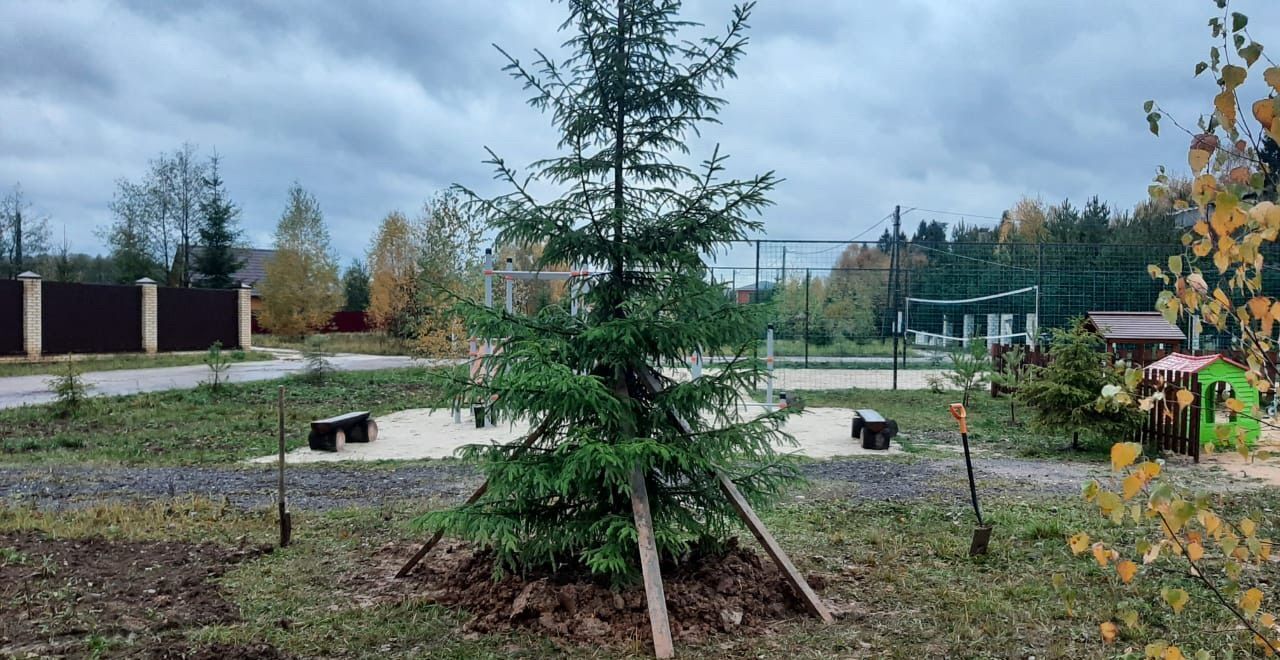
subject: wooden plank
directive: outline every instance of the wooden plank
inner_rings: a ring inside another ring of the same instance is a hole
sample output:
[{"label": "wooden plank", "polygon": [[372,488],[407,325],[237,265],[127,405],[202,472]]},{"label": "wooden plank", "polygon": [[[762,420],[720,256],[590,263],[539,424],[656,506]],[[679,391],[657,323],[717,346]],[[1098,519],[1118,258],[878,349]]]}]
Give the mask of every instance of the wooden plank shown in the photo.
[{"label": "wooden plank", "polygon": [[[759,519],[733,483],[719,470],[714,473],[721,488],[744,523],[760,543],[785,577],[805,602],[807,608],[826,623],[830,623],[834,620],[829,610],[808,584],[786,554]],[[660,382],[652,370],[644,370],[640,375],[646,387],[656,395],[662,390]],[[668,411],[669,418],[686,434],[692,434],[692,429],[686,421],[673,411]]]},{"label": "wooden plank", "polygon": [[801,597],[809,611],[826,623],[834,623],[833,615],[800,574],[785,552],[778,544],[731,480],[721,472],[717,472],[716,476],[721,489],[729,499],[734,508],[745,524],[782,572],[784,576]]},{"label": "wooden plank", "polygon": [[[424,543],[414,555],[400,568],[394,577],[401,578],[407,576],[410,572],[442,539],[443,535],[443,531],[437,531],[428,541]],[[488,484],[487,481],[480,485],[474,493],[467,499],[466,504],[473,504],[481,498],[487,491]]]},{"label": "wooden plank", "polygon": [[674,646],[671,634],[658,553],[651,515],[648,494],[643,471],[637,466],[632,472],[630,479],[632,510],[637,530],[639,551],[655,653],[656,658],[674,658]]},{"label": "wooden plank", "polygon": [[[443,536],[443,532],[437,532],[425,543],[419,549],[399,570],[396,574],[395,578],[404,578],[439,542]],[[544,420],[541,424],[528,434],[521,442],[521,447],[529,447],[541,437],[550,427],[550,420]],[[467,505],[473,504],[477,501],[487,492],[488,484],[486,479],[473,493],[466,501]]]}]

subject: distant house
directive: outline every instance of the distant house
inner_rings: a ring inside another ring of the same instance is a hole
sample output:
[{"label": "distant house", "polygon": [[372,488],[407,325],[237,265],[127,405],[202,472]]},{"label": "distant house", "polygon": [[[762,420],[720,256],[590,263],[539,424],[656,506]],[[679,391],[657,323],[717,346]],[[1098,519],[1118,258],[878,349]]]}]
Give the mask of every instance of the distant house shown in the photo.
[{"label": "distant house", "polygon": [[[237,261],[243,262],[241,268],[232,274],[232,280],[240,284],[248,284],[252,289],[252,310],[256,313],[261,305],[261,294],[258,286],[265,277],[266,264],[275,254],[275,250],[269,249],[241,248],[233,248],[233,253]],[[201,247],[197,246],[192,248],[193,263],[200,252]],[[193,264],[192,282],[199,282],[200,274],[194,270],[195,264]]]},{"label": "distant house", "polygon": [[[737,304],[746,304],[754,302],[763,302],[768,299],[774,290],[776,285],[775,282],[765,281],[755,283],[742,286],[735,289],[735,296]],[[760,292],[757,298],[757,291]]]}]

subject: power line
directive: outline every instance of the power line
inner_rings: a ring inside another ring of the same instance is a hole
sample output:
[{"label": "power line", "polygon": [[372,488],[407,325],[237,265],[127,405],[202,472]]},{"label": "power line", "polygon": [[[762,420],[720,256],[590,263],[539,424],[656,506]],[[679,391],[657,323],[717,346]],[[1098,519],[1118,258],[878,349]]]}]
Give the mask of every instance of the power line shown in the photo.
[{"label": "power line", "polygon": [[850,239],[849,242],[855,241],[862,236],[873,230],[892,218],[894,214],[891,212],[872,225]]},{"label": "power line", "polygon": [[1003,220],[1003,218],[994,216],[950,211],[927,209],[918,207],[914,207],[907,210],[916,210],[928,213],[932,213],[942,215],[985,219],[997,221]]}]

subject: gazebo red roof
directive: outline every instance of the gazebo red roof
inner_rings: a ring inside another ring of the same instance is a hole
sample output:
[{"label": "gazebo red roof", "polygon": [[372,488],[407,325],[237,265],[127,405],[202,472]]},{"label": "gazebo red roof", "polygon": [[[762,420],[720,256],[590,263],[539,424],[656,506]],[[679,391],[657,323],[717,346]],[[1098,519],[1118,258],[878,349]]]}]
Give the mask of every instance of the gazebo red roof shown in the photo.
[{"label": "gazebo red roof", "polygon": [[1172,353],[1145,367],[1147,369],[1158,369],[1194,373],[1198,372],[1219,360],[1224,361],[1246,370],[1246,366],[1221,354],[1216,354],[1197,356],[1176,353]]}]

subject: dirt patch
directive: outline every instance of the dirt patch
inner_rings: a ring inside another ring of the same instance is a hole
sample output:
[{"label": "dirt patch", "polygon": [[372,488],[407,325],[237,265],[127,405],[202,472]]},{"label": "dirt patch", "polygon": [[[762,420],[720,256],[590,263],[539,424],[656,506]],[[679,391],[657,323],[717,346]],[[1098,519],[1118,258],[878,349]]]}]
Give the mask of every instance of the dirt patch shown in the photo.
[{"label": "dirt patch", "polygon": [[[262,554],[270,548],[227,549],[210,544],[111,541],[100,539],[51,539],[29,532],[0,534],[0,656],[80,655],[90,636],[105,638],[117,635],[163,636],[183,629],[239,620],[238,611],[212,582],[241,560]],[[155,646],[144,657],[201,657],[198,649],[189,649],[183,641],[179,647]]]},{"label": "dirt patch", "polygon": [[[491,634],[516,629],[532,630],[573,645],[649,645],[652,636],[643,586],[636,585],[618,590],[596,580],[584,571],[567,571],[555,574],[509,575],[498,581],[493,580],[493,554],[474,550],[465,543],[446,541],[432,551],[405,581],[373,577],[368,569],[345,580],[344,588],[363,593],[351,595],[356,602],[366,606],[390,600],[407,599],[449,606],[473,615],[463,628],[467,635]],[[663,567],[664,588],[673,636],[680,642],[698,642],[719,634],[766,635],[777,622],[808,616],[796,594],[771,561],[733,543],[724,556]],[[414,550],[399,543],[377,550],[378,562],[388,566],[375,574],[387,575]],[[810,585],[820,590],[826,581],[812,575]]]},{"label": "dirt patch", "polygon": [[130,654],[131,657],[147,660],[276,660],[293,657],[283,653],[269,644],[235,645],[217,643],[206,646],[185,646],[178,644],[159,644]]}]

